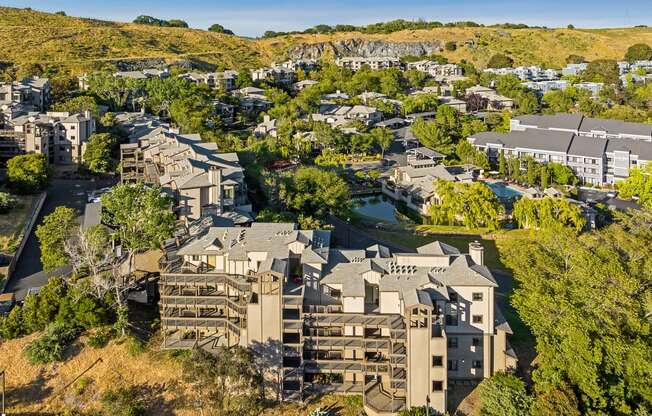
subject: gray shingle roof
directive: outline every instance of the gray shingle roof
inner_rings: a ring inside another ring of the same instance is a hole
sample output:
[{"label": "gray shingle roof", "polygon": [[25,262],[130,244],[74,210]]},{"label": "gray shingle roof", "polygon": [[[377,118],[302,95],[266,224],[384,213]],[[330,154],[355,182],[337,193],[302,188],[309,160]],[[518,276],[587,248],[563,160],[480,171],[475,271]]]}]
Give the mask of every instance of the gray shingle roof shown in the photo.
[{"label": "gray shingle roof", "polygon": [[603,155],[607,145],[608,140],[602,138],[598,138],[582,136],[574,136],[568,151],[568,155],[585,156],[597,158],[601,158]]},{"label": "gray shingle roof", "polygon": [[517,148],[535,150],[541,150],[562,153],[566,153],[571,143],[574,134],[570,132],[530,129],[523,131],[513,131],[506,134],[491,132],[478,133],[471,137],[476,139],[474,144],[485,146],[491,144],[502,145],[508,148]]}]

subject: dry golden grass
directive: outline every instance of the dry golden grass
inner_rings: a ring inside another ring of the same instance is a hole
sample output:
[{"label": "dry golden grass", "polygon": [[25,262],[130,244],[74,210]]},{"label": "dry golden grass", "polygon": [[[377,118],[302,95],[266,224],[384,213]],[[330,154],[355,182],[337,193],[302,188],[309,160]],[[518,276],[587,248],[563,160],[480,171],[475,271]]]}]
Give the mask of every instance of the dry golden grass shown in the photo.
[{"label": "dry golden grass", "polygon": [[[100,399],[104,393],[119,387],[134,389],[146,402],[148,414],[185,416],[199,415],[199,411],[188,406],[188,397],[192,397],[192,392],[181,379],[181,364],[179,359],[172,358],[169,354],[158,350],[159,339],[153,339],[143,352],[134,354],[126,340],[113,340],[105,348],[95,349],[86,345],[86,336],[79,339],[67,352],[65,361],[47,365],[33,365],[25,357],[23,350],[28,343],[37,338],[38,333],[0,344],[0,369],[6,370],[7,406],[8,414],[54,414],[68,410],[91,411],[101,409]],[[327,395],[310,400],[303,404],[287,404],[267,409],[262,413],[267,416],[287,416],[306,415],[318,407],[331,410],[334,416],[357,416],[361,407],[361,398]],[[93,366],[98,359],[102,360]],[[82,381],[74,381],[79,377]]]},{"label": "dry golden grass", "polygon": [[0,215],[0,251],[7,252],[17,244],[17,239],[31,212],[33,204],[38,196],[30,195],[15,196],[18,200],[18,206],[9,211],[8,213]]},{"label": "dry golden grass", "polygon": [[[194,415],[194,410],[186,409],[179,399],[186,391],[186,386],[179,382],[181,372],[180,363],[161,352],[146,351],[135,356],[131,354],[125,342],[113,341],[103,348],[95,349],[85,346],[84,336],[70,348],[68,359],[62,362],[46,365],[34,365],[28,362],[23,353],[24,346],[38,336],[36,334],[20,339],[2,343],[0,347],[0,365],[6,372],[8,410],[10,414],[29,413],[35,414],[54,413],[72,409],[94,410],[100,408],[99,400],[103,393],[119,386],[139,388],[143,395],[150,395],[148,406],[151,414]],[[80,383],[75,383],[63,389],[98,359],[102,359],[83,376],[86,388],[80,391]]]}]

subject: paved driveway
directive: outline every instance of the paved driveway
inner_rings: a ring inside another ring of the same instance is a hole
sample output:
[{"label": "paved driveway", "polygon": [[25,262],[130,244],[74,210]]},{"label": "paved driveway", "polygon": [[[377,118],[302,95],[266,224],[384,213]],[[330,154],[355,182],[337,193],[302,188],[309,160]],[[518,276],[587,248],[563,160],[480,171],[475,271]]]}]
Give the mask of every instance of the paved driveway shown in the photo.
[{"label": "paved driveway", "polygon": [[29,287],[42,287],[51,276],[64,274],[70,271],[69,267],[46,273],[43,271],[40,259],[40,249],[38,240],[35,234],[36,227],[43,222],[43,217],[54,211],[57,206],[63,205],[76,209],[81,219],[86,201],[88,192],[108,185],[107,181],[54,179],[50,187],[45,202],[34,227],[28,238],[26,245],[6,288],[6,292],[16,292],[16,298],[22,301]]}]

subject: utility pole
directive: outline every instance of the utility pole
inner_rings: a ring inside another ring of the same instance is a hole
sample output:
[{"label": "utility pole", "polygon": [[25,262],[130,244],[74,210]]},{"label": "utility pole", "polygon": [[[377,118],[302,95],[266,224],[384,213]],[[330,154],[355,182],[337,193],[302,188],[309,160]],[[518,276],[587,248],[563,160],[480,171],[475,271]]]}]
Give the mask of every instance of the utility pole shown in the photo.
[{"label": "utility pole", "polygon": [[1,406],[2,406],[1,411],[1,416],[6,416],[5,409],[5,370],[0,370],[0,375],[2,376],[2,380],[1,389],[2,387],[1,397],[2,401]]}]

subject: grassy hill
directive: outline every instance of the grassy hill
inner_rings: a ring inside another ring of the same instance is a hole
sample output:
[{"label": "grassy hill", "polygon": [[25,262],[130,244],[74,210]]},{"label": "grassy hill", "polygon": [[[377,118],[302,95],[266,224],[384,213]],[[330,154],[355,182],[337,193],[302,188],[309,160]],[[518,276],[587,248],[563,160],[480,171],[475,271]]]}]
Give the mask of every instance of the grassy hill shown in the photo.
[{"label": "grassy hill", "polygon": [[652,28],[601,29],[589,30],[544,29],[456,28],[439,28],[428,30],[409,30],[387,34],[338,33],[331,35],[292,35],[269,39],[248,39],[195,29],[167,28],[62,16],[25,9],[0,7],[0,61],[19,65],[24,69],[35,63],[70,70],[75,73],[117,62],[155,59],[169,61],[188,60],[199,66],[244,68],[264,64],[287,57],[289,48],[295,45],[326,42],[352,38],[393,42],[411,42],[454,41],[459,45],[456,51],[442,51],[443,55],[454,61],[466,59],[482,67],[493,53],[500,52],[511,56],[517,64],[539,64],[560,67],[569,54],[579,54],[590,60],[598,58],[622,58],[627,47],[638,42],[652,43]]},{"label": "grassy hill", "polygon": [[[26,337],[0,343],[0,365],[6,372],[6,401],[8,414],[35,415],[48,415],[61,414],[67,411],[77,411],[91,414],[102,409],[101,399],[106,392],[120,388],[126,389],[145,404],[148,415],[191,416],[201,414],[194,406],[194,393],[188,384],[183,380],[181,359],[158,349],[160,339],[156,338],[144,347],[136,348],[126,339],[113,340],[107,346],[97,349],[88,346],[87,337],[82,337],[65,351],[64,361],[46,365],[33,365],[27,360],[23,351],[28,343],[38,337],[38,333]],[[288,403],[284,405],[265,409],[262,416],[287,416],[306,415],[317,407],[334,409],[333,416],[355,416],[360,412],[361,399],[327,395],[313,399],[303,404]]]}]

